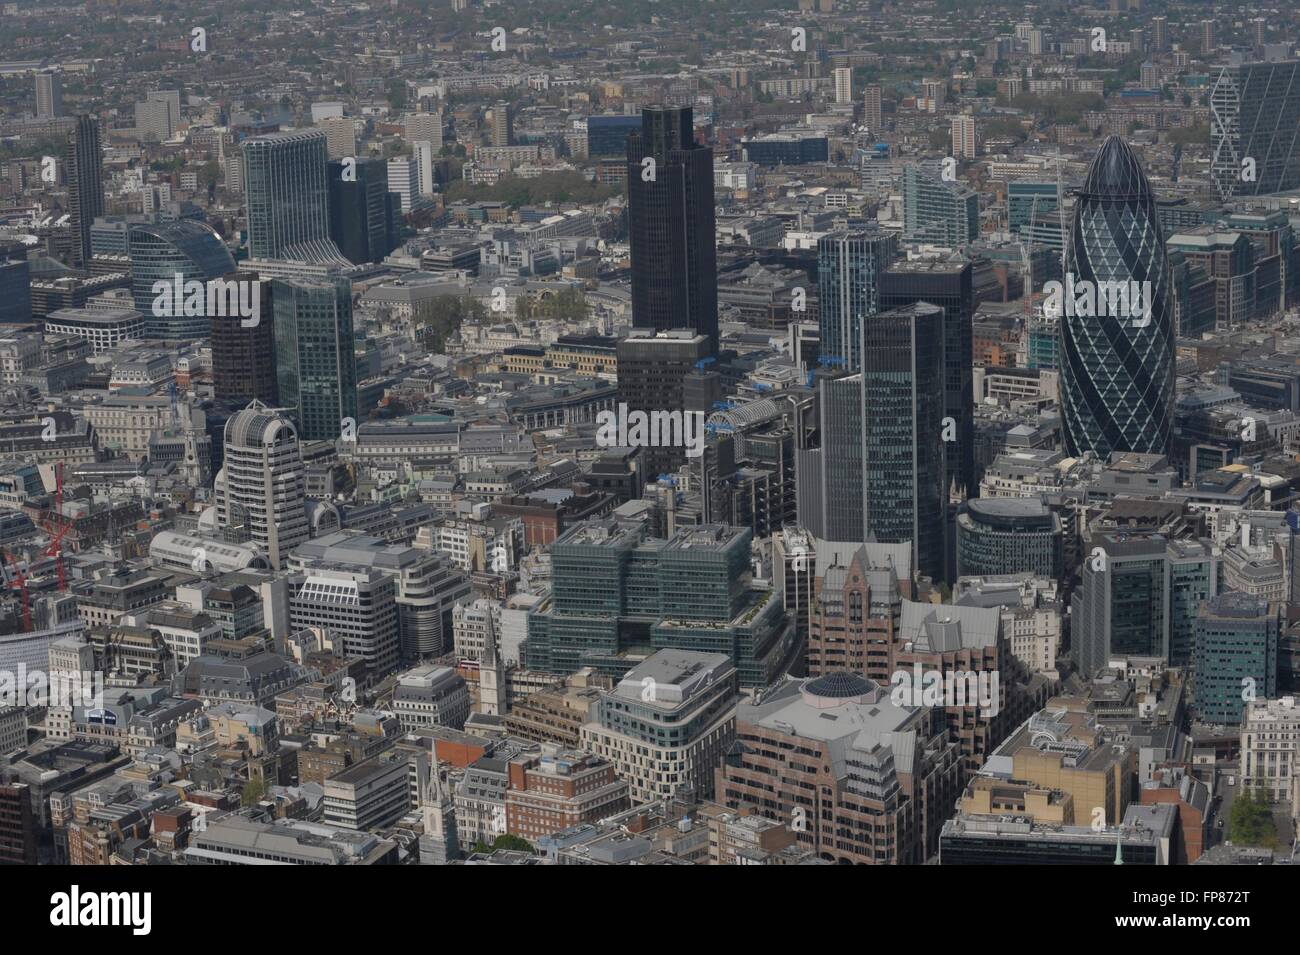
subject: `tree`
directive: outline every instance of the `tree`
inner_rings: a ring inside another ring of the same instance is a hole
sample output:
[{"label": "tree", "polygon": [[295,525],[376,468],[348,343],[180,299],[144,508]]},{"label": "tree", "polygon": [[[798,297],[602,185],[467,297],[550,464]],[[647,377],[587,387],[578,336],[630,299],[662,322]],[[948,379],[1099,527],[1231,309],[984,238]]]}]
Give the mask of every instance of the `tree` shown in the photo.
[{"label": "tree", "polygon": [[479,321],[486,317],[486,309],[477,299],[466,295],[446,295],[437,297],[419,317],[416,334],[430,352],[441,353],[447,338],[458,329],[465,320]]},{"label": "tree", "polygon": [[1252,791],[1244,786],[1233,803],[1228,824],[1228,836],[1235,844],[1274,848],[1278,843],[1278,836],[1267,791],[1260,788]]},{"label": "tree", "polygon": [[241,802],[242,806],[247,807],[254,805],[265,797],[267,790],[265,782],[260,779],[252,779],[247,782],[243,788],[241,796]]}]

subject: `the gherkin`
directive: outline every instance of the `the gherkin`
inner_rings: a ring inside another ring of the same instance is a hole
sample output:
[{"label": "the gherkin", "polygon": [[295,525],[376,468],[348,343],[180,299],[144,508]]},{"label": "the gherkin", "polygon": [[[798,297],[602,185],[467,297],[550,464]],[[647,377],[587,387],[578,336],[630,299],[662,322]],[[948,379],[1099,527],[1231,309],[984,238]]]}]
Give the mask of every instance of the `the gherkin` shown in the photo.
[{"label": "the gherkin", "polygon": [[1133,283],[1135,291],[1149,281],[1141,315],[1101,307],[1081,310],[1093,313],[1061,315],[1061,404],[1066,448],[1074,456],[1090,450],[1104,458],[1114,451],[1168,454],[1173,420],[1175,369],[1172,288],[1163,238],[1150,185],[1132,149],[1120,137],[1111,136],[1102,144],[1077,195],[1064,267],[1076,290],[1105,288],[1107,283]]}]

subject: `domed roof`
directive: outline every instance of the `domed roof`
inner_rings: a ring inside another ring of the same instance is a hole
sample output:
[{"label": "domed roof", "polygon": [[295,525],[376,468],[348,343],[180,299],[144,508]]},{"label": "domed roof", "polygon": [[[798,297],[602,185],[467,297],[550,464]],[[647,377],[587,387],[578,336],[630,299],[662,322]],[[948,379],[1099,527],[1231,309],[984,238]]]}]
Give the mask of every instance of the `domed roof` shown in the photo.
[{"label": "domed roof", "polygon": [[1151,189],[1137,156],[1127,142],[1119,136],[1112,135],[1105,140],[1089,166],[1081,194],[1094,198],[1119,199],[1146,199],[1151,197]]},{"label": "domed roof", "polygon": [[806,694],[831,699],[841,699],[865,696],[876,688],[876,684],[860,675],[844,671],[835,671],[810,681],[802,688]]}]

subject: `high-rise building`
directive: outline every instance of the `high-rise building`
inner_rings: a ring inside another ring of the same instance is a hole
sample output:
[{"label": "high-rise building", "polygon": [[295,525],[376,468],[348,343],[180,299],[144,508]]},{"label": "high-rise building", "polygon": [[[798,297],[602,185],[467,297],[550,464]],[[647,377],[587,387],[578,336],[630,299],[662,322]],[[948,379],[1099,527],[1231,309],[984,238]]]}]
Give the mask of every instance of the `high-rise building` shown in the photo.
[{"label": "high-rise building", "polygon": [[243,143],[243,176],[248,218],[250,257],[254,259],[311,259],[337,252],[329,241],[328,190],[326,179],[328,152],[326,133],[319,128],[281,132],[250,138]]},{"label": "high-rise building", "polygon": [[214,398],[242,405],[256,400],[274,408],[278,401],[276,378],[273,324],[272,283],[251,273],[236,273],[229,278],[242,282],[258,282],[259,313],[256,322],[247,321],[240,315],[215,316],[211,320],[212,373]]},{"label": "high-rise building", "polygon": [[291,421],[258,401],[253,403],[227,420],[224,433],[224,466],[214,482],[218,525],[230,531],[240,529],[247,539],[260,548],[274,569],[286,568],[288,552],[308,538],[309,530],[304,495],[304,470],[297,433]]},{"label": "high-rise building", "polygon": [[1162,52],[1168,49],[1168,34],[1167,30],[1168,22],[1167,17],[1159,16],[1152,18],[1150,22],[1151,32],[1151,52]]},{"label": "high-rise building", "polygon": [[1200,39],[1201,53],[1208,56],[1214,52],[1217,48],[1216,21],[1209,19],[1200,20]]},{"label": "high-rise building", "polygon": [[1030,225],[1039,214],[1056,210],[1059,206],[1058,186],[1055,182],[1032,180],[1012,180],[1007,183],[1007,206],[1008,228],[1012,233],[1019,233],[1023,227]]},{"label": "high-rise building", "polygon": [[411,212],[416,200],[421,195],[419,158],[413,155],[405,157],[396,157],[387,161],[386,172],[388,187],[398,197],[401,213],[406,214]]},{"label": "high-rise building", "polygon": [[65,152],[65,166],[69,192],[70,220],[73,236],[72,265],[83,268],[91,258],[90,230],[95,218],[104,214],[104,195],[100,131],[96,117],[81,114],[77,119],[68,141]]},{"label": "high-rise building", "polygon": [[879,276],[898,253],[896,234],[873,228],[869,230],[840,231],[827,234],[818,240],[818,296],[821,355],[838,359],[835,365],[849,371],[861,369],[861,333],[864,320],[879,311]]},{"label": "high-rise building", "polygon": [[1300,60],[1230,64],[1220,68],[1210,95],[1211,119],[1211,174],[1220,198],[1263,195],[1300,187],[1300,138],[1295,134],[1300,122]]},{"label": "high-rise building", "polygon": [[[207,224],[193,219],[175,220],[133,224],[129,227],[127,241],[132,280],[132,294],[136,309],[146,316],[146,337],[192,342],[210,334],[210,315],[218,311],[229,311],[228,304],[209,300],[207,283],[235,271],[235,262],[221,237]],[[178,274],[183,284],[179,294],[176,289]]]},{"label": "high-rise building", "polygon": [[956,571],[958,576],[989,576],[1028,573],[1048,579],[1060,579],[1064,571],[1063,525],[1060,516],[1036,498],[971,498],[963,504],[956,522]]},{"label": "high-rise building", "polygon": [[589,159],[607,156],[627,157],[627,140],[630,133],[641,130],[642,124],[641,116],[636,115],[619,115],[594,115],[587,118],[587,150]]},{"label": "high-rise building", "polygon": [[817,427],[821,443],[820,448],[804,448],[796,451],[796,487],[798,522],[815,536],[826,540],[867,541],[865,490],[863,480],[865,472],[865,447],[862,437],[862,373],[847,374],[829,369],[816,373],[814,380],[817,393]]},{"label": "high-rise building", "polygon": [[27,260],[7,261],[0,259],[0,325],[25,324],[33,320],[30,269]]},{"label": "high-rise building", "polygon": [[509,102],[499,101],[492,107],[491,144],[495,147],[514,146],[513,115]]},{"label": "high-rise building", "polygon": [[444,135],[443,116],[440,110],[408,114],[405,120],[404,137],[408,143],[428,142],[435,157],[440,154],[444,144]]},{"label": "high-rise building", "polygon": [[707,523],[682,527],[669,539],[652,538],[643,524],[620,523],[613,518],[576,524],[552,544],[553,589],[551,599],[529,614],[527,668],[565,674],[586,666],[619,679],[630,669],[626,651],[633,646],[725,653],[736,667],[741,687],[767,686],[786,672],[798,645],[793,624],[778,598],[753,582],[749,554],[752,533],[749,529]]},{"label": "high-rise building", "polygon": [[977,129],[975,116],[967,114],[960,114],[952,117],[951,122],[951,141],[952,153],[953,157],[972,159],[976,157],[978,148]]},{"label": "high-rise building", "polygon": [[883,130],[882,91],[881,86],[877,84],[865,86],[864,95],[863,125],[874,135],[879,135]]},{"label": "high-rise building", "polygon": [[327,117],[321,119],[317,124],[326,134],[328,156],[331,160],[357,156],[356,121],[351,117]]},{"label": "high-rise building", "polygon": [[62,92],[61,75],[54,71],[42,71],[35,74],[35,90],[36,118],[42,119],[62,117]]},{"label": "high-rise building", "polygon": [[351,283],[343,278],[330,280],[274,280],[272,291],[278,398],[298,425],[303,440],[333,440],[339,438],[347,418],[358,424],[357,378],[353,329]]},{"label": "high-rise building", "polygon": [[379,159],[357,158],[351,167],[340,160],[331,160],[328,169],[329,193],[329,234],[346,259],[355,264],[380,262],[396,247],[398,242],[396,214],[400,214],[400,199],[389,189],[386,163]]},{"label": "high-rise building", "polygon": [[1095,155],[1075,203],[1066,258],[1066,282],[1061,297],[1066,312],[1061,317],[1061,406],[1065,445],[1072,456],[1091,450],[1104,460],[1114,451],[1167,454],[1173,425],[1175,369],[1172,290],[1165,244],[1150,186],[1131,147],[1120,136],[1110,136]]},{"label": "high-rise building", "polygon": [[975,309],[973,264],[965,258],[955,257],[951,259],[919,259],[896,262],[880,275],[880,309],[884,311],[923,302],[943,308],[943,325],[945,376],[945,417],[951,418],[954,431],[944,443],[947,479],[959,491],[970,494],[976,483],[974,457],[973,320]]},{"label": "high-rise building", "polygon": [[717,348],[717,286],[713,161],[712,149],[695,143],[691,107],[648,107],[642,110],[642,128],[629,134],[627,149],[628,215],[630,244],[633,326],[661,330],[686,328],[709,337],[711,351]]},{"label": "high-rise building", "polygon": [[839,104],[848,104],[853,102],[852,81],[852,69],[845,67],[835,68],[833,74],[835,102]]},{"label": "high-rise building", "polygon": [[1168,660],[1172,666],[1192,665],[1196,615],[1202,602],[1218,593],[1218,559],[1208,541],[1170,541],[1162,535],[1101,534],[1097,536],[1081,567],[1082,583],[1072,598],[1071,654],[1081,675],[1094,674],[1116,656],[1144,656]]},{"label": "high-rise building", "polygon": [[1278,666],[1281,625],[1281,605],[1251,594],[1229,591],[1207,600],[1202,605],[1196,619],[1195,640],[1194,707],[1200,718],[1207,723],[1235,726],[1241,724],[1246,701],[1257,698],[1268,699],[1278,696]]},{"label": "high-rise building", "polygon": [[956,181],[944,181],[934,169],[908,165],[904,172],[904,240],[910,243],[928,244],[960,249],[978,240],[980,232],[978,194]]},{"label": "high-rise building", "polygon": [[[706,414],[711,408],[712,400],[695,399],[690,392],[689,384],[700,363],[709,359],[712,345],[707,337],[687,329],[656,334],[644,329],[633,329],[632,334],[617,343],[619,401],[627,406],[628,412],[661,413],[677,412]],[[673,472],[686,461],[685,444],[676,446],[645,446],[640,452],[645,472],[652,479],[659,474]],[[683,436],[686,423],[683,417]]]},{"label": "high-rise building", "polygon": [[147,143],[165,142],[173,136],[180,124],[180,92],[176,90],[158,90],[147,93],[146,99],[135,104],[136,133],[140,141]]},{"label": "high-rise building", "polygon": [[736,668],[727,655],[664,648],[630,670],[611,691],[603,693],[591,720],[581,727],[581,748],[612,762],[619,776],[629,783],[632,803],[670,800],[686,789],[699,798],[712,797],[714,772],[734,740],[736,706],[739,701]]},{"label": "high-rise building", "polygon": [[944,580],[946,563],[947,491],[944,444],[945,421],[944,368],[944,312],[939,306],[921,303],[887,311],[863,321],[863,435],[867,538],[884,543],[913,543],[913,567],[935,580]]},{"label": "high-rise building", "polygon": [[1267,18],[1257,17],[1249,21],[1251,39],[1253,47],[1258,50],[1262,49],[1266,42],[1268,26]]}]

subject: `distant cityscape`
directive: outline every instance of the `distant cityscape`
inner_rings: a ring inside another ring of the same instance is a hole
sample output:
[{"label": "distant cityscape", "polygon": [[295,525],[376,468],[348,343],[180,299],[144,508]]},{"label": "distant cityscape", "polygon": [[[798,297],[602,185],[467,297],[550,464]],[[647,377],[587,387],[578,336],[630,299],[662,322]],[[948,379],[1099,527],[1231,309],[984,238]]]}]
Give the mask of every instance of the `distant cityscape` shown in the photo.
[{"label": "distant cityscape", "polygon": [[[130,0],[0,1],[0,865],[1294,865],[1300,856],[1300,6],[1186,0],[786,1],[293,0],[255,5]],[[72,882],[49,922],[77,925],[80,895]]]}]

